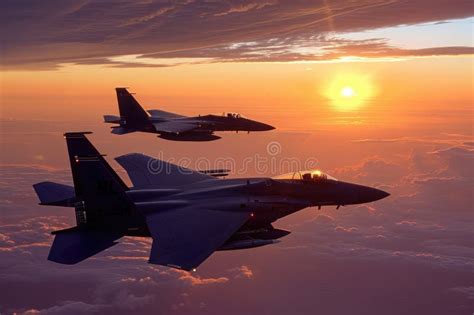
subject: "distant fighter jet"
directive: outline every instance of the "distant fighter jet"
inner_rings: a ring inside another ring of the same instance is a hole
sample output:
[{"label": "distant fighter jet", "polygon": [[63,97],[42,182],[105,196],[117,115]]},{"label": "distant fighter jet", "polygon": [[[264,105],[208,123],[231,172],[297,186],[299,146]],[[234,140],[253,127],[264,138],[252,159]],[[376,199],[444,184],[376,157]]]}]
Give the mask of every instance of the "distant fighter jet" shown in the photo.
[{"label": "distant fighter jet", "polygon": [[55,236],[48,259],[61,264],[76,264],[116,244],[122,236],[153,237],[149,263],[172,267],[190,271],[197,267],[216,250],[232,250],[257,247],[275,243],[291,232],[272,227],[272,222],[307,207],[337,206],[367,203],[387,197],[388,193],[378,189],[340,181],[318,170],[297,172],[272,178],[221,179],[202,172],[192,170],[136,153],[120,156],[115,159],[127,172],[133,184],[131,188],[127,186],[85,136],[86,132],[65,133],[71,167],[74,187],[51,182],[43,182],[33,185],[42,205],[69,207],[75,208],[77,226],[52,232]]},{"label": "distant fighter jet", "polygon": [[145,111],[131,94],[124,88],[116,88],[120,116],[110,115],[104,115],[104,123],[111,123],[119,125],[112,127],[112,133],[120,135],[140,131],[138,132],[158,133],[160,138],[177,141],[210,141],[220,139],[214,132],[219,131],[266,131],[274,129],[274,127],[266,124],[248,119],[236,113],[225,113],[222,115],[201,115],[193,117],[189,117],[160,110],[151,110]]}]

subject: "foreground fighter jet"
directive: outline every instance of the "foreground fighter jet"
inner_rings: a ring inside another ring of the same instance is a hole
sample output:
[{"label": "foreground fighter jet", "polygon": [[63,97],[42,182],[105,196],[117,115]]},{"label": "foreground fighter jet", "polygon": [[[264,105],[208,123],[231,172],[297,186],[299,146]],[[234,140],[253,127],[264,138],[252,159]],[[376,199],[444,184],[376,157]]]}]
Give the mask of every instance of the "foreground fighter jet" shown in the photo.
[{"label": "foreground fighter jet", "polygon": [[222,138],[214,134],[215,131],[266,131],[274,129],[274,127],[266,124],[248,119],[236,113],[225,113],[222,115],[201,115],[193,117],[188,117],[160,110],[151,110],[145,111],[131,94],[124,88],[116,88],[120,116],[110,115],[104,115],[104,122],[119,125],[112,127],[112,133],[120,135],[138,131],[159,134],[160,138],[177,141],[210,141]]},{"label": "foreground fighter jet", "polygon": [[115,158],[118,163],[126,170],[133,184],[131,188],[127,186],[85,136],[86,132],[65,133],[71,167],[74,187],[51,182],[43,182],[33,185],[42,205],[69,207],[75,208],[77,226],[52,232],[55,236],[48,259],[61,264],[76,264],[114,245],[123,236],[153,237],[149,261],[151,263],[192,271],[216,250],[230,250],[257,247],[274,243],[291,232],[271,226],[276,220],[307,207],[338,206],[372,202],[388,196],[386,192],[373,188],[339,181],[320,171],[309,171],[297,172],[272,178],[221,179],[196,171],[184,168],[140,154],[133,153]]}]

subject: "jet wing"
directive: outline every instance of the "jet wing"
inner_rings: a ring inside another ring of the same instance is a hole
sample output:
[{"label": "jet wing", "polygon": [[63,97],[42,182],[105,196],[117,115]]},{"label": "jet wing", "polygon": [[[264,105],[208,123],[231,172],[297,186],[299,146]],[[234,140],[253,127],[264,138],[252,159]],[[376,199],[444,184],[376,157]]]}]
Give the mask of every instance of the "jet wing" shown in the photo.
[{"label": "jet wing", "polygon": [[75,228],[53,232],[56,235],[48,256],[48,260],[63,264],[76,264],[92,256],[117,244],[116,240],[122,237],[124,233],[118,232],[96,231],[85,231]]},{"label": "jet wing", "polygon": [[169,119],[178,118],[182,118],[187,117],[182,115],[181,115],[165,111],[161,110],[152,109],[147,111],[152,117],[164,118]]},{"label": "jet wing", "polygon": [[122,127],[120,126],[116,126],[111,128],[112,130],[111,132],[112,134],[121,135],[134,132],[137,131],[132,129]]},{"label": "jet wing", "polygon": [[112,115],[104,115],[103,118],[104,118],[104,122],[107,123],[115,123],[120,124],[121,118],[120,116]]},{"label": "jet wing", "polygon": [[141,154],[136,153],[132,153],[114,158],[126,171],[135,188],[142,188],[151,187],[155,188],[176,187],[206,180],[215,180],[215,177],[170,163]]},{"label": "jet wing", "polygon": [[57,183],[51,182],[41,182],[33,185],[35,191],[39,198],[42,205],[47,205],[67,207],[73,207],[75,201],[75,191],[74,187]]},{"label": "jet wing", "polygon": [[165,122],[161,122],[153,123],[154,126],[157,132],[164,133],[172,133],[177,134],[194,130],[194,129],[199,128],[199,124],[195,123],[184,122],[178,121],[167,121]]},{"label": "jet wing", "polygon": [[182,269],[190,271],[198,266],[217,249],[223,245],[251,216],[248,212],[210,210],[193,207],[185,207],[152,214],[148,216],[146,220],[153,239],[149,263]]}]

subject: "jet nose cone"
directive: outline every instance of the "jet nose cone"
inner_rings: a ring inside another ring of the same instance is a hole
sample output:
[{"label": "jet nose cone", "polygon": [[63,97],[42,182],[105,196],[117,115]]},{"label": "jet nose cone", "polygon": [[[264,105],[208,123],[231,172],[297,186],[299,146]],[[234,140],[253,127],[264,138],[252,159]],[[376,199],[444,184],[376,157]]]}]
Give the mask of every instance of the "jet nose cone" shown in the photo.
[{"label": "jet nose cone", "polygon": [[266,131],[273,130],[275,129],[275,127],[267,124],[263,124],[266,126],[264,127]]},{"label": "jet nose cone", "polygon": [[377,189],[375,188],[371,188],[367,187],[367,188],[359,192],[359,198],[361,203],[371,202],[379,200],[388,197],[390,194],[382,190]]},{"label": "jet nose cone", "polygon": [[275,129],[276,128],[272,126],[264,123],[257,123],[256,128],[259,131],[267,131]]},{"label": "jet nose cone", "polygon": [[257,121],[248,119],[246,118],[242,118],[242,121],[245,126],[247,131],[267,131],[275,129],[276,128],[268,124],[266,124],[262,122]]}]

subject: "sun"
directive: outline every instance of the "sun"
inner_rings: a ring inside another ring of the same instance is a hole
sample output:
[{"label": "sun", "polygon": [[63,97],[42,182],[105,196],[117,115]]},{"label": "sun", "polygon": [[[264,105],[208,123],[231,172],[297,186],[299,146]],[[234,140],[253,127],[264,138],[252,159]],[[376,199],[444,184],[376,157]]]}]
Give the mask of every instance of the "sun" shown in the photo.
[{"label": "sun", "polygon": [[360,110],[374,96],[375,92],[373,81],[371,76],[366,74],[348,73],[339,73],[329,80],[326,86],[323,86],[322,94],[329,100],[335,110],[345,112]]},{"label": "sun", "polygon": [[351,87],[343,87],[340,92],[341,96],[348,98],[355,96],[356,94],[353,88]]}]

